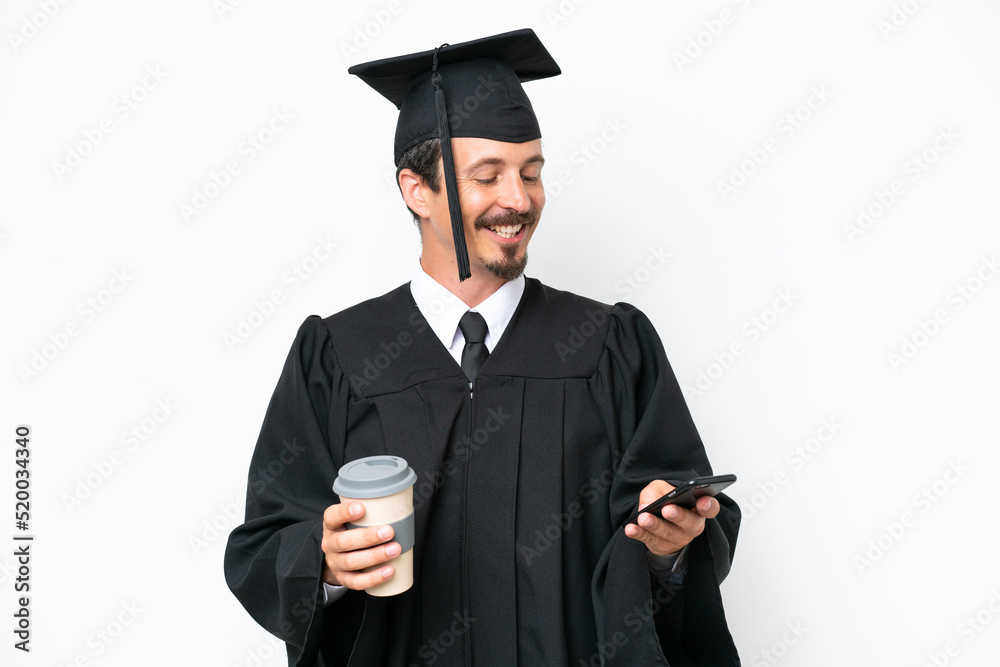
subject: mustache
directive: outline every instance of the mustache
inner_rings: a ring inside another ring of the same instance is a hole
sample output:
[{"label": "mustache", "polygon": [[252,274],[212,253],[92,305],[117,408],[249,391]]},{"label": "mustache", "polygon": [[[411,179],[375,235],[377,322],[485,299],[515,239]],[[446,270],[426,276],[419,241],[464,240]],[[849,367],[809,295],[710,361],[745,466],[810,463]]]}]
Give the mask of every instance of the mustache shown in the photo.
[{"label": "mustache", "polygon": [[533,224],[537,222],[539,217],[539,212],[533,205],[527,212],[521,213],[514,211],[507,211],[490,217],[483,215],[476,219],[474,228],[478,230],[486,227],[495,226],[514,226],[524,224]]}]

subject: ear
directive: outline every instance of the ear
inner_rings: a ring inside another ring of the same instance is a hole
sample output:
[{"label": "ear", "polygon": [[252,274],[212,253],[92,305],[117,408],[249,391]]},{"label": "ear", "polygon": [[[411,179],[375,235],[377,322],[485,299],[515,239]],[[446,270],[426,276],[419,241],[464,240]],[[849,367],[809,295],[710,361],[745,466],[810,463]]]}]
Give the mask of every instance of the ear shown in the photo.
[{"label": "ear", "polygon": [[421,218],[426,219],[430,217],[430,203],[428,200],[428,196],[431,192],[429,187],[426,186],[421,178],[413,171],[409,169],[402,169],[399,175],[399,185],[404,201],[409,208]]}]

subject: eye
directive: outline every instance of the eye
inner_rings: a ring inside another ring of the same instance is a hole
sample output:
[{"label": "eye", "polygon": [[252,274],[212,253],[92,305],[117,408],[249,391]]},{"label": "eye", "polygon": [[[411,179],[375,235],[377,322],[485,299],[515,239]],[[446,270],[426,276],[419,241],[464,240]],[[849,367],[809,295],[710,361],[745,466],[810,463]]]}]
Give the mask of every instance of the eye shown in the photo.
[{"label": "eye", "polygon": [[497,177],[495,176],[488,179],[475,179],[478,184],[485,186],[494,185],[497,181]]},{"label": "eye", "polygon": [[525,183],[532,184],[539,182],[541,176],[529,176],[525,175],[521,177]]}]

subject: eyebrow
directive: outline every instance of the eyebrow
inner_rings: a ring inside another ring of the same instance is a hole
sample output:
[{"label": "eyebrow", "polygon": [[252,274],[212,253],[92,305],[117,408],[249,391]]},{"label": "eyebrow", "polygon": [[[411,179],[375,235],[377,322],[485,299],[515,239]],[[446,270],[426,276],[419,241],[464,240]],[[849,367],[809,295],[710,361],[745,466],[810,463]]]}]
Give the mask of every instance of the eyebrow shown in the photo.
[{"label": "eyebrow", "polygon": [[[484,157],[468,166],[468,167],[462,171],[466,174],[473,173],[478,169],[485,166],[493,166],[506,164],[504,160],[498,157]],[[544,164],[544,158],[540,153],[532,156],[523,162],[523,166],[537,163]]]}]

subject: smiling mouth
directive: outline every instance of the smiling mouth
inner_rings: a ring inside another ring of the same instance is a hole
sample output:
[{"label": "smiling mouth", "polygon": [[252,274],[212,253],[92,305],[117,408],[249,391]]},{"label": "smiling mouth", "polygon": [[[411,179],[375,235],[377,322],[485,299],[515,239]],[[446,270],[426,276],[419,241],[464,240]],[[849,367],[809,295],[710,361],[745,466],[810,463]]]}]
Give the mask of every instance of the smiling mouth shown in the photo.
[{"label": "smiling mouth", "polygon": [[512,239],[518,236],[524,226],[523,224],[518,224],[516,225],[492,226],[486,226],[487,229],[503,239]]}]

